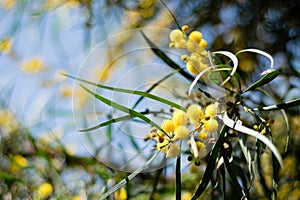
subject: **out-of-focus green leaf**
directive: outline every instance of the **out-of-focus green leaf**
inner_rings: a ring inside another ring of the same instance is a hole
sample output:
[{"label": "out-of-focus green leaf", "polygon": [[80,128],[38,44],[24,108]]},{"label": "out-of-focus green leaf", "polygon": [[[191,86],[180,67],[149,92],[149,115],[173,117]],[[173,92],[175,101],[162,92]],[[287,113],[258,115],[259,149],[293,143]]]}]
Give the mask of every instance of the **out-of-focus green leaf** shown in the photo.
[{"label": "out-of-focus green leaf", "polygon": [[131,115],[127,115],[120,117],[111,119],[107,121],[101,123],[95,126],[85,129],[77,130],[81,132],[86,132],[95,130],[100,128],[103,127],[110,125],[114,123],[126,120],[128,120],[132,119]]},{"label": "out-of-focus green leaf", "polygon": [[243,89],[243,93],[247,92],[247,91],[256,89],[256,88],[264,85],[270,82],[274,79],[279,75],[279,71],[274,69],[269,69],[265,75],[257,81],[252,84],[247,88],[244,91]]}]

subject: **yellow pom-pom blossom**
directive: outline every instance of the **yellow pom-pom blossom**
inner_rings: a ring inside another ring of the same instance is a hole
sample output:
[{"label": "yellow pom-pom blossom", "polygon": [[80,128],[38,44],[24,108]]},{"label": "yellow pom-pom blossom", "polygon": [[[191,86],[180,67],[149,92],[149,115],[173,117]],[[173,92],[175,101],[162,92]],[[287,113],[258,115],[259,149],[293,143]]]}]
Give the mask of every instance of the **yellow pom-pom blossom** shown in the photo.
[{"label": "yellow pom-pom blossom", "polygon": [[169,36],[171,41],[169,45],[170,47],[174,47],[180,49],[186,49],[189,53],[190,51],[191,55],[184,55],[184,57],[183,61],[187,63],[186,66],[188,71],[192,74],[198,74],[204,69],[208,67],[207,65],[208,61],[208,52],[205,50],[207,46],[207,42],[202,37],[202,33],[198,31],[193,31],[188,35],[186,34],[188,30],[188,26],[184,26],[183,25],[182,30],[176,29],[171,31]]},{"label": "yellow pom-pom blossom", "polygon": [[179,140],[183,140],[187,139],[187,138],[189,135],[189,131],[186,126],[185,126],[179,125],[181,126],[176,127],[174,131],[174,138],[173,138],[175,141]]},{"label": "yellow pom-pom blossom", "polygon": [[170,47],[174,47],[180,49],[185,49],[186,47],[185,33],[181,30],[177,29],[171,31],[169,36],[170,38],[171,43],[169,45]]},{"label": "yellow pom-pom blossom", "polygon": [[164,120],[161,125],[161,127],[166,133],[170,133],[174,131],[175,127],[172,120]]},{"label": "yellow pom-pom blossom", "polygon": [[208,136],[207,133],[203,132],[202,131],[199,135],[199,137],[202,141],[206,139],[207,139]]},{"label": "yellow pom-pom blossom", "polygon": [[38,191],[37,192],[39,197],[42,198],[48,197],[48,196],[52,193],[53,189],[52,185],[49,183],[44,183],[38,187]]},{"label": "yellow pom-pom blossom", "polygon": [[199,74],[200,72],[201,71],[197,69],[191,62],[187,62],[186,65],[187,70],[192,74]]},{"label": "yellow pom-pom blossom", "polygon": [[179,146],[175,143],[171,143],[173,144],[170,144],[170,146],[166,156],[171,158],[175,158],[179,155],[181,150]]},{"label": "yellow pom-pom blossom", "polygon": [[200,106],[196,104],[193,104],[189,106],[187,110],[187,114],[189,119],[191,123],[195,125],[199,125],[200,121],[203,117],[203,112],[201,106]]},{"label": "yellow pom-pom blossom", "polygon": [[173,42],[177,42],[184,38],[183,36],[183,32],[181,30],[177,29],[171,31],[169,36],[171,41]]},{"label": "yellow pom-pom blossom", "polygon": [[164,153],[166,153],[168,150],[169,140],[165,139],[162,140],[164,141],[159,141],[159,138],[156,145],[156,146],[158,150]]},{"label": "yellow pom-pom blossom", "polygon": [[189,30],[189,26],[187,25],[183,25],[181,29],[183,32],[187,32]]},{"label": "yellow pom-pom blossom", "polygon": [[173,114],[173,116],[172,121],[175,127],[175,128],[181,125],[186,125],[188,118],[187,114],[184,111],[180,110],[176,110]]},{"label": "yellow pom-pom blossom", "polygon": [[213,117],[217,115],[218,111],[218,109],[216,105],[214,104],[208,104],[210,105],[206,106],[205,112],[205,116],[208,117]]},{"label": "yellow pom-pom blossom", "polygon": [[204,128],[207,132],[212,133],[216,132],[218,129],[218,124],[217,120],[216,120],[212,118],[208,119],[210,120],[205,120],[203,123]]},{"label": "yellow pom-pom blossom", "polygon": [[206,47],[207,49],[207,41],[203,39],[202,39],[199,44],[199,46],[205,49]]},{"label": "yellow pom-pom blossom", "polygon": [[189,39],[193,40],[197,43],[201,43],[200,42],[202,39],[202,33],[198,31],[194,31],[189,34]]}]

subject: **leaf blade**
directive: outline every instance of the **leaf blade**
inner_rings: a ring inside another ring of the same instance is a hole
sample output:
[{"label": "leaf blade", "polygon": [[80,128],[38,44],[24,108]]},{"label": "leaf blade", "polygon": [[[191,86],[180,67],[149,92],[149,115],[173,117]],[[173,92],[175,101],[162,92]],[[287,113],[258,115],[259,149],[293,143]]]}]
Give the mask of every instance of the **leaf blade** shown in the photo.
[{"label": "leaf blade", "polygon": [[181,110],[186,111],[186,108],[183,107],[171,101],[165,99],[161,97],[151,94],[142,91],[134,90],[119,88],[108,86],[101,84],[97,84],[83,79],[79,78],[66,74],[63,74],[66,76],[73,79],[95,86],[101,88],[108,90],[124,93],[137,95],[149,98],[160,102],[166,104],[170,106]]}]

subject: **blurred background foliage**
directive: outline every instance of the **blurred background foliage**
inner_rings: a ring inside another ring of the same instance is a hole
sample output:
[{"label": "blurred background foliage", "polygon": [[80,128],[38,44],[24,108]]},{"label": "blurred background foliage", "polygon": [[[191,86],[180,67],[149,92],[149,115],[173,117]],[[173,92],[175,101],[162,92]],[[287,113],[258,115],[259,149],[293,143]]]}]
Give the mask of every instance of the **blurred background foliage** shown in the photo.
[{"label": "blurred background foliage", "polygon": [[[0,0],[1,27],[0,35],[0,199],[98,199],[105,189],[125,177],[127,173],[119,171],[123,164],[103,150],[111,141],[120,137],[115,136],[121,128],[108,127],[101,136],[99,132],[82,136],[77,133],[78,124],[86,121],[93,101],[71,81],[60,75],[60,72],[81,76],[92,81],[98,81],[114,84],[118,83],[114,74],[123,73],[134,65],[143,64],[144,60],[153,59],[153,54],[146,54],[147,58],[132,55],[125,61],[115,62],[116,57],[126,51],[130,45],[135,43],[136,35],[124,34],[106,43],[97,60],[91,67],[82,71],[82,63],[92,49],[107,38],[124,31],[147,27],[174,29],[176,25],[167,9],[160,1],[144,0],[135,1],[109,0],[96,1],[88,0],[46,0],[42,1],[18,0]],[[191,29],[201,31],[211,51],[224,50],[235,52],[247,48],[258,48],[271,54],[275,60],[275,68],[280,70],[280,76],[265,88],[274,99],[268,98],[260,93],[244,97],[249,99],[249,105],[270,105],[300,97],[300,2],[296,0],[277,0],[268,1],[230,0],[222,1],[210,0],[198,1],[164,1],[173,13],[180,25],[188,24]],[[290,125],[290,145],[285,153],[284,148],[284,137],[287,131],[284,120],[280,112],[265,113],[266,116],[274,118],[275,122],[271,128],[284,161],[280,174],[278,189],[278,199],[300,199],[300,141],[299,130],[300,118],[299,107],[286,110]],[[113,198],[118,199],[128,198],[137,199],[172,199],[174,195],[174,176],[163,169],[149,173],[141,174],[124,188],[115,194]],[[263,57],[245,53],[240,62],[239,74],[243,77],[244,84],[248,84],[258,79],[260,73],[267,69],[268,63]],[[270,175],[270,156],[260,160],[265,181],[256,180],[250,194],[251,199],[264,199],[269,197],[272,186]],[[183,194],[182,199],[189,199],[198,184],[205,167],[191,166],[183,170],[182,184]],[[205,193],[203,199],[221,199],[219,188],[209,187]],[[169,41],[166,35],[152,35],[151,39],[160,47],[166,47]],[[99,107],[100,121],[112,113],[106,109]],[[122,140],[128,140],[128,146],[138,145],[127,135],[122,135]],[[234,189],[230,187],[225,189],[231,199],[235,199]],[[182,81],[171,80],[166,87],[173,87]],[[160,72],[149,79],[155,82],[161,78]],[[111,137],[109,141],[99,142],[102,136]],[[145,134],[151,130],[147,126],[141,134]],[[135,149],[141,148],[125,147]]]}]

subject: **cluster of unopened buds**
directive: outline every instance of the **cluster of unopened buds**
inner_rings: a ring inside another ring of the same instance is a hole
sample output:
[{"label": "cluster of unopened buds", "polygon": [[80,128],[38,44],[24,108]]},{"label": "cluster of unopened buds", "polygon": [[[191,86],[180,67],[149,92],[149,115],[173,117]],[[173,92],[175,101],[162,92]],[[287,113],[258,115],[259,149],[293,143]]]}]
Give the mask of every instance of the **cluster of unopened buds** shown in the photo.
[{"label": "cluster of unopened buds", "polygon": [[187,144],[189,145],[190,152],[192,156],[189,160],[194,160],[196,165],[199,163],[199,158],[204,157],[207,153],[207,148],[204,142],[210,138],[209,134],[212,134],[218,131],[219,124],[216,118],[218,111],[218,106],[215,102],[215,104],[210,104],[206,107],[204,113],[201,106],[197,104],[192,104],[187,108],[186,112],[178,109],[173,112],[172,119],[166,119],[162,121],[161,126],[161,131],[156,128],[152,128],[151,133],[146,135],[146,140],[152,139],[156,141],[156,147],[160,152],[166,153],[166,157],[174,158],[180,155],[181,151],[181,147],[182,141],[187,140]]},{"label": "cluster of unopened buds", "polygon": [[205,50],[207,46],[207,42],[202,37],[202,33],[198,31],[192,31],[191,33],[187,34],[188,30],[189,29],[187,25],[184,25],[181,30],[179,29],[172,30],[169,35],[170,39],[169,47],[174,48],[187,50],[190,54],[181,56],[181,58],[185,63],[186,61],[186,67],[188,71],[192,74],[198,74],[203,70],[207,68],[208,68],[209,59],[208,58],[208,52]]}]

